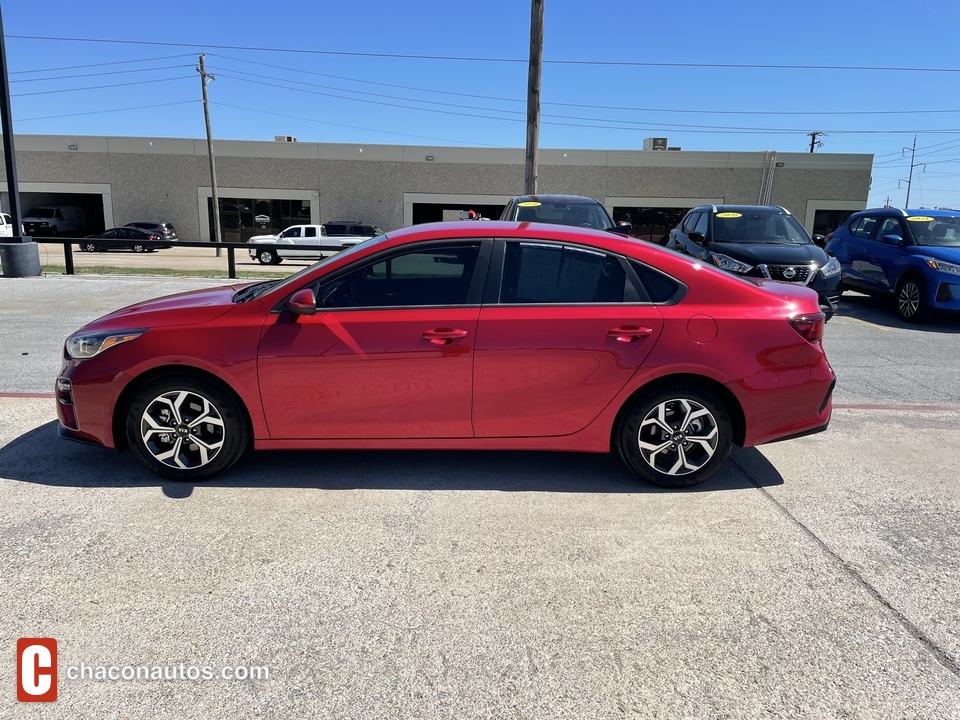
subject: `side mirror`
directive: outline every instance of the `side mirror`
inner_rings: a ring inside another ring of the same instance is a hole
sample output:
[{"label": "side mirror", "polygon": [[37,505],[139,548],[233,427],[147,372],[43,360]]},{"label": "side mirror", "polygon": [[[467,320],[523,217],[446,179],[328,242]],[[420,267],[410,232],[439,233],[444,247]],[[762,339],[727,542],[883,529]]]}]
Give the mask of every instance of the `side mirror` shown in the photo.
[{"label": "side mirror", "polygon": [[886,244],[896,246],[902,246],[904,242],[902,237],[898,235],[883,235],[882,241]]},{"label": "side mirror", "polygon": [[316,314],[316,297],[312,289],[306,288],[298,291],[292,295],[288,301],[287,306],[290,312],[296,315],[312,315]]},{"label": "side mirror", "polygon": [[697,232],[690,232],[688,235],[689,240],[696,243],[704,243],[705,239],[703,233]]},{"label": "side mirror", "polygon": [[617,223],[614,227],[607,228],[607,231],[610,232],[629,236],[632,231],[633,227],[631,223],[626,221],[622,221]]},{"label": "side mirror", "polygon": [[826,236],[821,234],[814,234],[812,237],[814,244],[823,249],[826,245]]}]

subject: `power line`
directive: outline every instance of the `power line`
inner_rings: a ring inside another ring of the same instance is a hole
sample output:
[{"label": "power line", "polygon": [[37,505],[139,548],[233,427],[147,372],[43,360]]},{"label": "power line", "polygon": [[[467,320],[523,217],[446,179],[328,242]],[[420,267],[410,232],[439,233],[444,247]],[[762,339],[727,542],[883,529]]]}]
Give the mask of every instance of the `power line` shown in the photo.
[{"label": "power line", "polygon": [[[541,105],[548,106],[609,110],[629,112],[682,113],[714,115],[718,114],[739,115],[810,116],[832,115],[836,116],[938,114],[960,113],[960,109],[851,111],[775,111],[753,110],[718,110],[663,108],[649,108],[621,106],[596,105],[577,103],[550,102],[544,101]],[[412,91],[502,102],[525,103],[524,99],[481,95],[381,82],[362,79],[249,60],[211,53],[209,55],[226,60],[339,80]],[[227,71],[258,76],[252,73],[243,73],[239,70],[227,68]],[[343,89],[348,92],[361,92],[350,90]],[[289,82],[297,81],[284,79]]]},{"label": "power line", "polygon": [[[8,35],[8,39],[115,44],[123,44],[168,47],[182,47],[337,56],[472,62],[526,64],[527,59],[456,56],[445,56],[393,53],[384,53],[248,46],[141,40],[13,35]],[[960,73],[960,68],[878,66],[766,64],[728,63],[690,63],[668,62],[617,61],[562,60],[544,60],[544,64],[554,64],[588,66],[658,67],[738,69],[810,70],[904,72]]]},{"label": "power line", "polygon": [[37,78],[26,78],[9,81],[12,83],[22,83],[26,82],[30,83],[48,81],[68,79],[83,78],[122,74],[139,73],[160,70],[178,69],[185,67],[193,67],[190,65],[181,64],[148,68],[140,68],[128,70],[122,70],[94,73],[76,74]]},{"label": "power line", "polygon": [[225,103],[211,101],[211,104],[246,111],[319,124],[385,134],[445,142],[457,143],[466,146],[498,147],[500,146],[480,143],[474,141],[456,140],[391,131],[361,127],[354,124],[345,124],[286,114],[254,108],[243,107]]},{"label": "power line", "polygon": [[187,57],[192,57],[193,53],[182,53],[184,54],[171,55],[151,58],[137,59],[99,63],[58,67],[41,69],[14,71],[7,73],[10,75],[51,72],[96,67],[100,67],[136,63]]},{"label": "power line", "polygon": [[[543,117],[572,120],[581,120],[591,123],[616,123],[617,125],[606,124],[602,125],[543,121],[546,125],[600,129],[637,130],[676,130],[680,132],[734,134],[789,134],[806,133],[804,128],[774,128],[658,123],[600,118],[553,115],[544,115]],[[483,119],[516,122],[515,118],[499,117],[468,112],[418,107],[390,102],[352,97],[298,87],[293,87],[241,77],[220,71],[220,77],[263,86],[350,101],[417,111]],[[933,129],[900,129],[894,130],[832,130],[830,134],[914,134],[921,132],[931,134],[960,132],[958,129],[941,130]],[[518,115],[523,113],[515,111],[459,105],[355,91],[345,90],[354,93],[459,108],[463,110],[477,110]],[[270,79],[316,87],[327,87],[299,81],[286,81],[275,78]]]},{"label": "power line", "polygon": [[[32,121],[63,118],[99,114],[140,110],[151,110],[156,111],[158,104],[154,104],[119,108],[108,109],[93,111],[27,118],[16,118],[17,123]],[[163,108],[172,106],[197,103],[199,100],[184,100],[186,101],[163,102]]]},{"label": "power line", "polygon": [[111,88],[132,86],[172,81],[185,79],[189,76],[180,76],[178,77],[138,81],[128,83],[124,83],[76,88],[12,94],[11,97],[20,97],[75,92],[89,90]]}]

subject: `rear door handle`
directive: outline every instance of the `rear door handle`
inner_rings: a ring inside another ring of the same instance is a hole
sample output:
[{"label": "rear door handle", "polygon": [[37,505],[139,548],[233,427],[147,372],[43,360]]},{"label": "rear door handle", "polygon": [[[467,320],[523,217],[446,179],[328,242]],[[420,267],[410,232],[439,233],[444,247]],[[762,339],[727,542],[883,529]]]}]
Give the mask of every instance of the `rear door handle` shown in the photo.
[{"label": "rear door handle", "polygon": [[421,337],[427,340],[432,344],[440,346],[450,344],[455,340],[465,338],[468,333],[466,330],[453,328],[435,328],[431,330],[424,331]]},{"label": "rear door handle", "polygon": [[628,343],[653,334],[653,329],[648,327],[636,326],[619,326],[608,331],[608,337],[612,338],[618,341]]}]

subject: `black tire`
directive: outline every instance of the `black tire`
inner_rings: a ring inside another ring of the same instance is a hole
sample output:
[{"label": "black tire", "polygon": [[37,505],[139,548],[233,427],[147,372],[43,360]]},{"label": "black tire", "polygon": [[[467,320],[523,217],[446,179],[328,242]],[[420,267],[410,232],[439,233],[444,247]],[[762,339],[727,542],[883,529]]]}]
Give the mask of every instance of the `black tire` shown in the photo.
[{"label": "black tire", "polygon": [[899,280],[896,287],[895,300],[897,311],[901,319],[906,322],[917,323],[924,321],[928,317],[929,310],[925,298],[926,289],[923,280],[914,275],[907,275]]},{"label": "black tire", "polygon": [[[165,478],[178,481],[191,481],[208,479],[232,466],[245,451],[250,441],[249,422],[243,405],[230,393],[212,384],[198,379],[179,377],[161,377],[146,384],[134,396],[127,409],[125,425],[128,442],[138,460],[153,473]],[[199,422],[206,417],[208,422]]]},{"label": "black tire", "polygon": [[94,252],[98,250],[98,248],[95,244],[91,243],[87,243],[80,245],[81,249],[87,252]]},{"label": "black tire", "polygon": [[133,252],[138,253],[142,253],[146,251],[146,247],[140,244],[134,244],[132,247]]},{"label": "black tire", "polygon": [[279,264],[281,259],[275,251],[268,249],[259,249],[257,253],[257,260],[262,265],[268,265]]},{"label": "black tire", "polygon": [[701,483],[718,470],[729,454],[732,443],[732,424],[725,406],[710,393],[698,387],[682,386],[677,388],[660,390],[637,400],[624,415],[617,436],[619,451],[626,465],[639,477],[655,485],[673,488],[688,487]]}]

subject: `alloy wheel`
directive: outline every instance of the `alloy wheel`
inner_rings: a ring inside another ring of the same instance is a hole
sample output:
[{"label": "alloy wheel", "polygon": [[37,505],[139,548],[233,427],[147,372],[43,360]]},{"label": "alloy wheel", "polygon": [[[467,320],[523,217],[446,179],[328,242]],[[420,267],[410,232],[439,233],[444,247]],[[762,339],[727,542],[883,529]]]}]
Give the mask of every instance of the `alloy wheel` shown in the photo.
[{"label": "alloy wheel", "polygon": [[170,468],[185,470],[206,466],[216,458],[224,444],[224,421],[218,409],[209,399],[194,391],[176,390],[161,394],[148,403],[142,414],[140,422],[140,433],[144,446],[156,461]]},{"label": "alloy wheel", "polygon": [[698,471],[710,462],[717,450],[719,438],[718,422],[709,409],[689,398],[679,398],[664,401],[651,408],[639,425],[637,439],[641,457],[652,469],[670,476],[683,476]]},{"label": "alloy wheel", "polygon": [[920,309],[921,303],[921,294],[920,289],[914,281],[908,280],[902,284],[897,300],[899,313],[905,319],[910,319],[916,316]]}]

